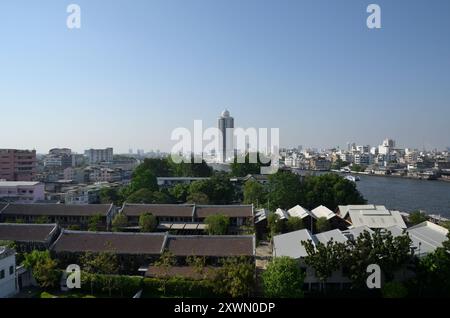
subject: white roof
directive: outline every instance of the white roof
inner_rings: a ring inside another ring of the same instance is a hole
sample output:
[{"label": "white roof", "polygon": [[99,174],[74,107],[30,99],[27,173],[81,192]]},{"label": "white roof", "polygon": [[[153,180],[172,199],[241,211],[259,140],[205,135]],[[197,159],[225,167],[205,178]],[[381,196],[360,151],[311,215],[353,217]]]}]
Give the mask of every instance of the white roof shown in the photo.
[{"label": "white roof", "polygon": [[409,235],[412,241],[412,245],[415,250],[415,254],[422,255],[433,252],[437,247],[442,247],[442,243],[446,241],[447,239],[448,230],[443,227],[428,221],[426,221],[421,223],[407,229],[406,231]]},{"label": "white roof", "polygon": [[317,219],[321,217],[325,217],[328,220],[337,215],[332,211],[326,207],[322,205],[321,205],[310,211],[313,217]]},{"label": "white roof", "polygon": [[348,206],[339,206],[339,209],[344,218],[349,216],[351,222],[354,227],[365,226],[372,228],[388,228],[393,226],[397,226],[403,229],[407,227],[399,211],[387,210],[384,206],[378,205],[352,205]]},{"label": "white roof", "polygon": [[325,245],[332,239],[335,242],[345,243],[348,239],[343,235],[341,231],[337,229],[335,229],[330,231],[319,233],[314,235],[316,238],[318,242],[320,242]]},{"label": "white roof", "polygon": [[370,232],[368,233],[372,234],[375,232],[366,226],[360,226],[358,227],[352,227],[342,232],[347,238],[352,240],[355,239],[355,240],[365,231]]},{"label": "white roof", "polygon": [[274,213],[278,215],[280,220],[289,218],[289,217],[288,213],[284,210],[280,208],[279,208],[275,211],[276,212]]},{"label": "white roof", "polygon": [[300,242],[311,240],[315,246],[319,243],[325,244],[332,239],[336,242],[340,242],[343,243],[347,241],[347,238],[338,230],[333,230],[313,235],[312,235],[310,231],[306,229],[302,229],[300,230],[275,236],[274,238],[273,251],[273,256],[276,257],[287,256],[296,259],[308,256],[306,250]]},{"label": "white roof", "polygon": [[299,205],[297,205],[287,211],[289,215],[289,216],[294,217],[304,218],[311,214],[311,212],[304,208]]},{"label": "white roof", "polygon": [[40,184],[40,182],[19,181],[0,181],[0,187],[10,187],[27,186],[34,186]]},{"label": "white roof", "polygon": [[307,241],[309,240],[314,241],[314,239],[309,231],[305,229],[300,230],[296,231],[274,236],[273,252],[273,256],[276,257],[287,256],[296,259],[307,256],[306,248],[300,243],[303,241]]}]

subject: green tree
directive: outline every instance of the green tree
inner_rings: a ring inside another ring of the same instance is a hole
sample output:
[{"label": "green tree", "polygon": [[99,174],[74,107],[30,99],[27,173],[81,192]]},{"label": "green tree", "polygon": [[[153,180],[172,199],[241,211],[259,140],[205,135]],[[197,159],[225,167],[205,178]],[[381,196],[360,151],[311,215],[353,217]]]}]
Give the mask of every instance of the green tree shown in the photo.
[{"label": "green tree", "polygon": [[234,188],[228,176],[224,174],[217,174],[209,179],[204,180],[200,180],[192,182],[189,188],[189,198],[195,193],[201,193],[205,194],[208,198],[211,204],[229,204],[233,202],[234,196]]},{"label": "green tree", "polygon": [[383,285],[381,290],[383,298],[403,298],[407,297],[408,293],[407,289],[402,283],[398,282],[389,282]]},{"label": "green tree", "polygon": [[176,185],[170,188],[169,191],[169,192],[173,198],[174,197],[177,202],[179,202],[183,203],[187,201],[187,199],[189,188],[189,184],[176,184]]},{"label": "green tree", "polygon": [[169,278],[169,273],[172,267],[176,265],[176,259],[174,255],[169,251],[168,252],[167,250],[162,253],[160,257],[154,264],[154,266],[161,269],[163,273],[162,277],[163,283],[162,287],[164,296],[166,293],[166,288],[167,282],[170,277]]},{"label": "green tree", "polygon": [[146,189],[152,191],[157,191],[158,189],[157,180],[155,176],[150,170],[144,169],[140,166],[138,166],[133,173],[132,180],[130,186],[132,192],[135,192],[142,189]]},{"label": "green tree", "polygon": [[349,163],[340,159],[338,159],[332,164],[331,169],[337,170],[341,170],[340,169],[349,165]]},{"label": "green tree", "polygon": [[192,267],[193,267],[195,273],[199,275],[203,279],[205,279],[206,259],[204,256],[197,256],[191,255],[186,258],[186,260],[187,264]]},{"label": "green tree", "polygon": [[100,214],[95,214],[90,217],[88,223],[88,231],[94,231],[92,232],[99,231],[102,226],[102,215]]},{"label": "green tree", "polygon": [[318,176],[307,176],[301,186],[302,188],[302,195],[298,201],[300,204],[308,209],[312,209],[320,205],[323,205],[334,211],[339,205],[360,204],[367,203],[357,189],[355,183],[345,179],[337,174],[329,173]]},{"label": "green tree", "polygon": [[[242,177],[246,176],[250,174],[261,174],[261,167],[270,166],[270,160],[262,154],[258,153],[248,153],[244,156],[236,157],[231,165],[231,174],[236,177]],[[265,163],[261,163],[264,161]],[[252,161],[252,163],[249,162]]]},{"label": "green tree", "polygon": [[351,171],[357,172],[361,172],[365,170],[365,167],[361,165],[353,164],[351,166]]},{"label": "green tree", "polygon": [[135,191],[129,196],[128,197],[126,201],[129,203],[148,204],[149,204],[153,203],[154,199],[153,191],[149,189],[143,189],[145,188]]},{"label": "green tree", "polygon": [[287,171],[278,171],[277,173],[269,175],[268,190],[267,199],[269,203],[269,209],[273,211],[277,209],[277,208],[288,209],[296,205],[300,200],[302,195],[301,191],[302,187],[301,181],[299,176]]},{"label": "green tree", "polygon": [[112,222],[112,229],[114,232],[118,232],[123,230],[123,228],[127,226],[128,223],[127,216],[121,213],[118,213],[114,218]]},{"label": "green tree", "polygon": [[120,189],[113,187],[105,187],[100,190],[100,195],[99,193],[100,199],[100,203],[103,204],[108,204],[112,203],[119,206],[123,204],[125,198],[120,191]]},{"label": "green tree", "polygon": [[245,182],[243,191],[244,199],[244,204],[254,204],[255,208],[260,206],[264,203],[266,202],[266,198],[267,192],[264,186],[258,182],[253,180],[249,180]]},{"label": "green tree", "polygon": [[284,223],[282,219],[281,221],[279,217],[277,214],[270,212],[267,219],[267,224],[270,236],[272,237],[283,232],[284,227]]},{"label": "green tree", "polygon": [[306,228],[305,227],[302,219],[298,217],[290,217],[287,221],[287,230],[290,232],[296,231],[302,229]]},{"label": "green tree", "polygon": [[95,253],[87,252],[81,256],[80,261],[82,265],[82,269],[90,273],[97,274],[106,274],[110,275],[114,274],[118,274],[119,270],[119,263],[116,254],[111,252],[107,252]]},{"label": "green tree", "polygon": [[187,203],[200,204],[208,204],[210,203],[209,199],[207,195],[201,192],[194,192],[196,193],[189,194],[187,197]]},{"label": "green tree", "polygon": [[254,265],[247,258],[242,256],[243,257],[234,257],[221,260],[221,267],[216,272],[213,281],[213,288],[216,293],[221,294],[226,294],[234,298],[249,296],[253,290],[255,281],[255,270]]},{"label": "green tree", "polygon": [[230,218],[222,214],[216,214],[214,215],[210,215],[205,218],[205,223],[207,226],[207,231],[209,235],[223,235],[227,234],[229,225],[230,225]]},{"label": "green tree", "polygon": [[412,263],[411,240],[408,235],[401,235],[394,238],[389,230],[386,232],[376,231],[372,233],[365,231],[359,235],[355,241],[348,241],[349,248],[346,254],[347,258],[345,260],[347,271],[353,283],[354,287],[364,287],[366,280],[366,270],[368,265],[373,264],[378,264],[388,283],[392,280],[394,271]]},{"label": "green tree", "polygon": [[33,276],[38,284],[42,288],[55,288],[59,282],[60,274],[57,269],[57,262],[51,258],[49,251],[41,251],[33,250],[32,252],[24,255],[24,259],[23,264],[27,269],[31,270]]},{"label": "green tree", "polygon": [[425,221],[427,221],[427,215],[424,213],[419,211],[415,211],[411,213],[410,214],[408,218],[408,222],[410,225],[414,225],[419,224]]},{"label": "green tree", "polygon": [[326,217],[321,217],[317,219],[316,224],[316,229],[317,233],[326,232],[324,231],[329,231],[331,228],[330,224]]},{"label": "green tree", "polygon": [[343,243],[336,242],[331,239],[326,245],[320,242],[317,244],[313,244],[311,240],[300,242],[305,248],[308,255],[305,258],[305,263],[313,268],[316,276],[320,281],[322,286],[322,290],[326,290],[325,288],[327,280],[333,273],[341,268],[347,253],[347,246]]},{"label": "green tree", "polygon": [[299,298],[303,297],[303,293],[302,289],[304,278],[304,274],[301,272],[298,261],[288,257],[276,257],[268,264],[266,271],[264,271],[262,276],[265,296],[272,298]]},{"label": "green tree", "polygon": [[141,214],[139,218],[139,224],[141,232],[153,232],[156,230],[158,223],[158,222],[155,216],[150,213],[143,213],[145,214]]},{"label": "green tree", "polygon": [[430,253],[420,259],[417,265],[417,286],[413,289],[418,292],[418,296],[432,296],[436,297],[448,296],[450,293],[450,280],[447,278],[450,277],[450,234],[446,235],[449,239],[443,243],[443,247],[437,249],[432,253]]}]

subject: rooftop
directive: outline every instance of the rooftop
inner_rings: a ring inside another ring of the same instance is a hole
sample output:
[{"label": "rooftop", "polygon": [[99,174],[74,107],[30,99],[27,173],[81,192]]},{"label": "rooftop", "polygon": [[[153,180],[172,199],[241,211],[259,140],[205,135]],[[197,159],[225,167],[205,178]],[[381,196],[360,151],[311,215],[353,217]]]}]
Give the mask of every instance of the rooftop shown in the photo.
[{"label": "rooftop", "polygon": [[22,186],[26,187],[26,186],[30,187],[31,186],[35,186],[42,183],[38,182],[34,182],[22,181],[0,181],[0,187],[18,187]]},{"label": "rooftop", "polygon": [[220,257],[231,256],[253,256],[255,252],[254,251],[255,246],[254,237],[249,235],[237,236],[210,236],[208,235],[204,236],[198,235],[200,236],[169,236],[166,247],[172,253],[177,256],[187,256],[191,255],[204,256],[216,256]]},{"label": "rooftop", "polygon": [[323,217],[324,217],[328,220],[337,215],[332,211],[326,207],[322,205],[321,205],[310,211],[313,217],[317,219]]},{"label": "rooftop", "polygon": [[23,242],[46,242],[51,235],[57,230],[57,224],[22,224],[0,223],[0,240],[12,241]]},{"label": "rooftop", "polygon": [[3,215],[26,215],[49,216],[90,216],[98,214],[103,215],[107,215],[111,208],[111,204],[96,204],[76,205],[54,204],[46,204],[36,203],[34,204],[10,204],[3,209],[0,213]]},{"label": "rooftop", "polygon": [[74,231],[64,230],[52,246],[51,249],[57,253],[64,252],[91,252],[95,253],[104,252],[111,252],[117,254],[130,254],[147,255],[160,254],[162,249],[166,233],[142,233],[108,232],[96,232]]}]

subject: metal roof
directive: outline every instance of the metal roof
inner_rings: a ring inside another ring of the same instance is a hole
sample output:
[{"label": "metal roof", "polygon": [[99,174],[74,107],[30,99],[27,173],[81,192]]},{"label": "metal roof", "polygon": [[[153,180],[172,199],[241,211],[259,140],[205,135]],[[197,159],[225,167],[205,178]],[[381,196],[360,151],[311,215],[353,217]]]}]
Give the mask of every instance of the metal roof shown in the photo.
[{"label": "metal roof", "polygon": [[321,205],[310,211],[313,217],[317,219],[323,217],[324,217],[328,220],[337,215],[332,211],[326,207],[322,205]]}]

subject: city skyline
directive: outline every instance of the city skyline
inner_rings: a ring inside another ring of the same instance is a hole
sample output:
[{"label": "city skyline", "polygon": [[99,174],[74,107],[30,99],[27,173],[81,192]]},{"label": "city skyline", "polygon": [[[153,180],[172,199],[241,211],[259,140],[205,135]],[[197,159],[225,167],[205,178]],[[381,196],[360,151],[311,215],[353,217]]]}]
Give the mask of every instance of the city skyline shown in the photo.
[{"label": "city skyline", "polygon": [[341,3],[318,1],[284,1],[282,6],[278,2],[238,1],[172,1],[108,2],[106,11],[104,2],[77,1],[82,11],[82,28],[70,31],[66,26],[66,4],[51,0],[44,3],[10,2],[0,4],[0,34],[5,50],[0,50],[0,104],[2,108],[0,133],[3,137],[0,148],[36,149],[41,154],[51,148],[68,146],[80,153],[89,148],[114,147],[118,153],[127,153],[129,148],[171,150],[170,133],[177,127],[191,128],[195,119],[203,119],[205,127],[215,127],[218,114],[227,107],[236,119],[235,127],[280,128],[281,147],[300,145],[319,148],[344,147],[347,141],[375,145],[388,136],[398,140],[399,145],[412,148],[443,149],[449,146],[450,89],[450,21],[447,17],[450,5],[449,1],[377,1],[382,10],[382,30],[370,30],[365,26],[367,2],[359,1]]}]

